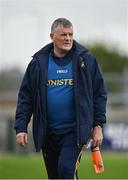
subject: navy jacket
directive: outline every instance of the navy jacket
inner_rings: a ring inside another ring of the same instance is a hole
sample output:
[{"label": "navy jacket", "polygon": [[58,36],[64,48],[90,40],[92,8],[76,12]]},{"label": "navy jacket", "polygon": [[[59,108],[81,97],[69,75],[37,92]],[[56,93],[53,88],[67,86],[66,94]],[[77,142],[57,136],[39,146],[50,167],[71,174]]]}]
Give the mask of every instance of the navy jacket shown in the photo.
[{"label": "navy jacket", "polygon": [[[101,125],[106,122],[106,106],[107,96],[102,75],[99,68],[95,58],[94,58],[89,51],[75,41],[73,43],[73,72],[74,86],[76,109],[77,131],[77,144],[80,146],[86,144],[91,134],[92,128],[96,125]],[[33,115],[33,135],[36,151],[40,151],[43,146],[45,140],[47,127],[47,112],[46,105],[47,101],[46,97],[47,91],[47,79],[48,59],[49,53],[53,47],[53,43],[50,43],[39,51],[34,55],[32,60],[29,64],[23,79],[19,92],[18,96],[18,100],[16,112],[16,116],[15,125],[16,133],[23,132],[27,132],[27,127],[32,115]]]}]

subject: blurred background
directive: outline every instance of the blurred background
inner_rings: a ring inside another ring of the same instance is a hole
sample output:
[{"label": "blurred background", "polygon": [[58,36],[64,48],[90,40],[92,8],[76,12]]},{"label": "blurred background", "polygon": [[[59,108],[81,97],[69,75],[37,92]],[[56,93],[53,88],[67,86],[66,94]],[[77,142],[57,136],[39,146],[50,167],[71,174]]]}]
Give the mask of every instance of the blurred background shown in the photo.
[{"label": "blurred background", "polygon": [[[31,122],[29,126],[29,145],[24,149],[17,146],[15,142],[15,133],[13,129],[14,120],[18,91],[25,71],[32,55],[48,43],[51,42],[49,37],[51,24],[57,17],[64,17],[70,20],[74,26],[74,39],[75,39],[89,49],[97,59],[102,69],[103,74],[108,92],[107,117],[108,122],[104,128],[104,140],[101,148],[103,153],[106,164],[106,173],[102,176],[97,176],[92,173],[91,174],[82,169],[80,171],[81,178],[85,177],[88,178],[128,178],[128,174],[127,170],[128,164],[128,0],[72,0],[19,0],[0,0],[0,179],[11,178],[46,178],[46,174],[44,166],[41,154],[35,154],[35,151],[32,138]],[[90,160],[83,160],[88,162],[86,166],[88,168]],[[14,172],[17,168],[17,174]]]}]

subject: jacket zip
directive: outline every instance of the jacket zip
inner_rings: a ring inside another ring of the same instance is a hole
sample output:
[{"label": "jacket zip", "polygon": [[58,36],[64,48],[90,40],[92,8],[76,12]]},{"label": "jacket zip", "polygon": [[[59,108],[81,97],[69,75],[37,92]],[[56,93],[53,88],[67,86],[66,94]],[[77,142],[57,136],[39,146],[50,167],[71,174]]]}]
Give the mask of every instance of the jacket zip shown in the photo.
[{"label": "jacket zip", "polygon": [[[46,138],[46,132],[47,134],[46,130],[47,132],[47,107],[46,109],[47,105],[47,81],[48,67],[48,59],[45,67],[46,67],[45,73],[44,82],[46,84],[44,84],[45,98],[45,119],[44,117],[45,121],[45,126],[46,124],[45,129],[44,135]],[[44,139],[45,139],[45,138],[44,137]]]},{"label": "jacket zip", "polygon": [[44,96],[45,100],[44,98],[45,104],[45,116],[44,120],[45,122],[44,135],[44,139],[45,139],[47,132],[47,107],[46,109],[47,105],[47,81],[48,67],[48,59],[50,58],[46,57],[43,59],[45,59],[45,63],[44,68],[45,66],[45,70],[44,73],[45,71],[44,76],[44,90],[45,98]]},{"label": "jacket zip", "polygon": [[[44,78],[41,78],[40,79],[41,82],[41,79],[44,80],[42,85],[40,85],[45,87],[43,87],[44,89],[44,102],[45,102],[44,105],[45,104],[43,108],[42,105],[43,103],[41,103],[42,101],[42,99],[40,95],[42,94],[40,86],[39,88],[39,92],[38,90],[39,95],[40,105],[40,110],[42,114],[42,115],[44,118],[44,126],[46,127],[43,127],[44,133],[43,131],[43,135],[44,139],[43,137],[44,140],[46,136],[47,124],[47,119],[46,121],[47,117],[47,113],[46,109],[47,105],[47,89],[46,91],[47,85],[46,86],[47,79],[47,75],[48,67],[48,63],[44,63],[46,64],[42,66],[45,67],[44,71],[42,69],[42,73],[43,72],[45,73],[43,74]],[[44,113],[43,114],[42,109],[44,109]],[[41,66],[41,63],[39,63],[39,66]],[[47,58],[45,59],[44,57],[45,61]],[[47,60],[46,62],[48,62]],[[41,69],[39,70],[41,71]],[[41,74],[40,75],[41,77]]]},{"label": "jacket zip", "polygon": [[76,78],[74,84],[75,91],[75,95],[76,109],[76,113],[77,127],[77,146],[80,148],[81,147],[80,142],[80,122],[79,124],[80,120],[80,112],[79,107],[80,109],[79,104],[77,101],[79,101],[78,92],[77,94],[78,84]]},{"label": "jacket zip", "polygon": [[77,126],[77,146],[80,148],[84,145],[80,144],[80,108],[79,99],[80,101],[78,90],[78,86],[77,75],[78,71],[77,73],[77,68],[78,64],[77,66],[77,61],[80,61],[79,66],[80,64],[80,68],[83,68],[85,66],[87,67],[86,61],[83,59],[84,58],[80,56],[80,54],[76,56],[76,59],[74,58],[75,59],[74,64],[73,72],[74,74],[74,87],[75,97],[76,111]]},{"label": "jacket zip", "polygon": [[79,120],[80,122],[80,117],[79,112],[80,114],[79,105],[79,99],[77,91],[78,91],[78,87],[77,76],[77,66],[78,54],[76,57],[74,56],[76,58],[72,58],[74,59],[73,62],[73,71],[74,85],[74,89],[75,99],[76,113],[77,128],[77,144],[78,148],[81,148],[80,141],[80,127]]}]

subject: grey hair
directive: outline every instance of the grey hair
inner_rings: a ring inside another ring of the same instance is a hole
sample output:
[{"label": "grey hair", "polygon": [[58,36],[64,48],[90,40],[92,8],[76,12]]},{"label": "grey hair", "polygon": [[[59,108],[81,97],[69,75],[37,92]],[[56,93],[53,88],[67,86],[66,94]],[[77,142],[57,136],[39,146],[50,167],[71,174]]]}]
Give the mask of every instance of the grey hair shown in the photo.
[{"label": "grey hair", "polygon": [[59,18],[55,20],[52,24],[51,29],[51,33],[53,33],[58,26],[62,25],[64,27],[72,27],[73,25],[72,24],[68,19],[64,18]]}]

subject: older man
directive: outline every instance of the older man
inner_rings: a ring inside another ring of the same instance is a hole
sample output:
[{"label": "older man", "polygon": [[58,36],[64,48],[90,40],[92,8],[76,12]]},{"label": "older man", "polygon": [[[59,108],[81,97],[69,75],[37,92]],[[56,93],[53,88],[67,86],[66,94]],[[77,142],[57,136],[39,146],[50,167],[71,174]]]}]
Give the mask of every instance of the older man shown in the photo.
[{"label": "older man", "polygon": [[71,22],[64,18],[58,18],[53,22],[50,35],[52,42],[44,47],[35,54],[27,69],[23,79],[19,93],[18,101],[17,105],[15,126],[16,132],[16,142],[22,146],[25,146],[28,141],[27,127],[33,113],[33,134],[36,151],[42,150],[45,163],[49,179],[69,179],[78,178],[76,168],[76,163],[79,159],[79,155],[83,146],[87,143],[90,138],[92,138],[94,147],[101,145],[103,137],[102,130],[103,125],[106,121],[105,113],[107,96],[102,75],[97,64],[96,60],[87,49],[82,46],[73,39],[73,26]]}]

